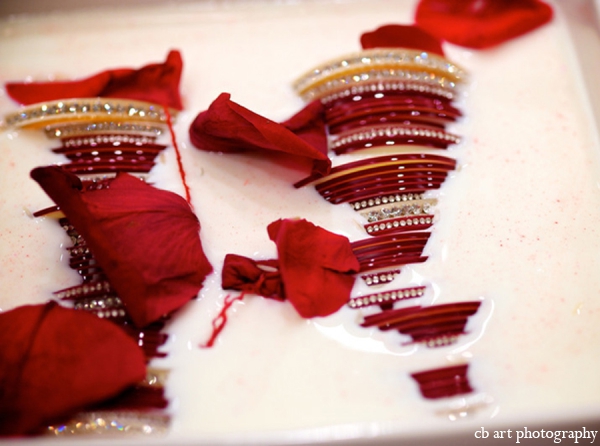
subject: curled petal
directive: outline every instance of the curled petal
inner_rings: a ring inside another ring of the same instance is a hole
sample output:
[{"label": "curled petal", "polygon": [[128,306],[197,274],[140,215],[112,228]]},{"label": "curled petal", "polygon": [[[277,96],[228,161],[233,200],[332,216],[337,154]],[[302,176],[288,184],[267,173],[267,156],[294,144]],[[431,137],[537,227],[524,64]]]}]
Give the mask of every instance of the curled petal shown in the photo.
[{"label": "curled petal", "polygon": [[200,113],[191,124],[189,131],[190,139],[193,145],[202,150],[222,152],[265,151],[282,152],[313,161],[313,169],[319,172],[327,172],[330,166],[330,161],[327,155],[327,150],[324,124],[319,119],[322,112],[318,105],[311,105],[289,120],[282,124],[270,120],[232,101],[228,93],[222,93],[213,102],[207,110]]},{"label": "curled petal", "polygon": [[180,51],[172,50],[164,63],[150,64],[136,70],[127,68],[107,70],[87,78],[73,81],[37,82],[32,83],[12,82],[6,84],[6,89],[9,96],[16,101],[25,105],[48,101],[63,99],[91,97],[100,97],[121,98],[151,102],[179,110],[183,108],[179,91],[179,86],[183,65]]},{"label": "curled petal", "polygon": [[285,295],[302,317],[327,316],[337,311],[348,301],[354,282],[353,273],[358,272],[360,267],[347,238],[330,232],[303,219],[286,219],[273,222],[267,227],[269,236],[277,245],[278,257]]},{"label": "curled petal", "polygon": [[120,174],[104,189],[82,191],[80,179],[56,166],[33,169],[31,175],[62,210],[78,232],[85,240],[96,260],[105,273],[110,283],[124,303],[128,313],[138,327],[146,326],[179,308],[197,295],[206,276],[211,272],[212,268],[203,251],[199,235],[200,223],[186,201],[178,195],[171,192],[157,189],[128,174]]},{"label": "curled petal", "polygon": [[0,435],[24,435],[38,432],[43,426],[70,416],[81,409],[113,397],[129,387],[144,379],[146,371],[144,355],[134,340],[124,333],[117,325],[82,311],[63,308],[52,302],[45,305],[25,306],[0,314]]},{"label": "curled petal", "polygon": [[522,35],[535,29],[549,22],[553,16],[553,11],[550,5],[538,0],[421,0],[416,8],[415,21],[419,26],[440,39],[462,46],[478,49],[483,49],[495,46]]}]

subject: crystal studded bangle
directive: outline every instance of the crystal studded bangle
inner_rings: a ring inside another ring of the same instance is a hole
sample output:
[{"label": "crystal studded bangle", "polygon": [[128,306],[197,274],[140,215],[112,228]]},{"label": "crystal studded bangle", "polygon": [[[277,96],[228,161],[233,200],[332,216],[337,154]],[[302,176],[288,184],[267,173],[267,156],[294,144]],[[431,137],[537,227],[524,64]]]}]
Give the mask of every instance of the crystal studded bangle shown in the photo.
[{"label": "crystal studded bangle", "polygon": [[329,149],[333,151],[338,155],[358,150],[384,146],[409,144],[441,149],[445,149],[452,144],[457,144],[461,141],[458,136],[437,127],[420,125],[392,124],[394,125],[376,125],[368,128],[360,127],[356,130],[352,130],[330,137],[329,144]]},{"label": "crystal studded bangle", "polygon": [[378,305],[384,305],[391,304],[397,301],[416,298],[423,296],[427,287],[424,286],[399,289],[384,291],[364,296],[352,297],[348,303],[349,308],[357,309],[369,306]]},{"label": "crystal studded bangle", "polygon": [[[83,123],[97,121],[109,121],[115,123],[126,121],[144,124],[155,123],[166,124],[167,116],[162,106],[148,102],[108,98],[77,98],[52,101],[30,105],[23,108],[17,112],[7,115],[4,121],[7,126],[21,128],[37,128],[59,123]],[[177,114],[175,110],[169,111],[172,115]]]},{"label": "crystal studded bangle", "polygon": [[358,77],[358,80],[369,80],[368,71],[388,72],[393,70],[405,72],[405,77],[410,79],[411,72],[418,73],[425,73],[430,77],[435,76],[446,81],[444,83],[455,84],[461,82],[465,76],[465,71],[457,65],[440,56],[416,50],[393,48],[379,48],[366,50],[334,59],[313,69],[302,76],[293,84],[294,89],[302,96],[307,95],[311,90],[315,90],[333,80],[346,77]]},{"label": "crystal studded bangle", "polygon": [[[457,95],[453,88],[438,86],[426,81],[406,80],[393,78],[390,73],[385,73],[389,76],[385,77],[382,72],[378,79],[368,80],[363,81],[357,80],[347,83],[339,82],[339,86],[331,86],[325,95],[321,96],[320,99],[323,104],[328,105],[333,102],[359,94],[383,92],[403,92],[406,94],[415,94],[443,98],[447,100],[454,100]],[[310,97],[316,96],[318,92],[314,91]]]}]

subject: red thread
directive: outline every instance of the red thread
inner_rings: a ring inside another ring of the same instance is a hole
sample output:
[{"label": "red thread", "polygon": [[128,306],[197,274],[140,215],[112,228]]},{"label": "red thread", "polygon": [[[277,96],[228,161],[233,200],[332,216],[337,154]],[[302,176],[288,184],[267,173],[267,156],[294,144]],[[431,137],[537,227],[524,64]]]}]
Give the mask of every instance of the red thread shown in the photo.
[{"label": "red thread", "polygon": [[227,321],[227,310],[232,306],[234,302],[238,300],[242,300],[245,294],[244,292],[237,296],[227,295],[224,300],[224,305],[217,317],[214,318],[212,322],[212,333],[208,341],[204,344],[199,346],[202,348],[209,348],[213,346],[216,339],[221,332],[224,328]]},{"label": "red thread", "polygon": [[191,196],[190,189],[187,183],[186,178],[185,170],[184,170],[180,151],[177,142],[175,134],[172,123],[171,115],[167,106],[163,106],[172,142],[176,155],[177,162],[180,175],[185,191],[185,197],[187,202],[191,205]]}]

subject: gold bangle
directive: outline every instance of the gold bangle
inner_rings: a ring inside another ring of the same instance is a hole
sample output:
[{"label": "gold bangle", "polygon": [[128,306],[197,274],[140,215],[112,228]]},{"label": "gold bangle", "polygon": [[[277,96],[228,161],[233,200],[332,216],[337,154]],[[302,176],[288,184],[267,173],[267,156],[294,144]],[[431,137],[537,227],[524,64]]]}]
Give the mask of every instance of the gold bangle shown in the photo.
[{"label": "gold bangle", "polygon": [[420,51],[394,48],[378,48],[347,55],[328,62],[306,73],[292,85],[299,95],[303,96],[309,91],[319,87],[340,77],[359,76],[370,71],[400,71],[420,73],[425,73],[436,76],[441,79],[446,79],[446,82],[460,83],[464,78],[466,73],[464,69],[440,56]]}]

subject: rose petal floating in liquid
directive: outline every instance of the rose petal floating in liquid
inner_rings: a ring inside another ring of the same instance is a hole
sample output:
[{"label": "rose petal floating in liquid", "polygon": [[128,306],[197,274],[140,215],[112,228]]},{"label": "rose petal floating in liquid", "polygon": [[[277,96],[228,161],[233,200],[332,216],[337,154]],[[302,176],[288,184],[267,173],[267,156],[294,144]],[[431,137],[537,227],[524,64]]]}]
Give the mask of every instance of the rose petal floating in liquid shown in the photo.
[{"label": "rose petal floating in liquid", "polygon": [[54,302],[43,305],[24,306],[0,314],[0,435],[22,435],[36,432],[48,423],[68,417],[85,407],[115,396],[130,386],[144,379],[146,371],[145,358],[137,343],[114,324],[85,312],[61,307]]},{"label": "rose petal floating in liquid", "polygon": [[10,82],[6,84],[6,90],[10,97],[21,104],[27,105],[49,101],[74,98],[99,97],[120,98],[151,102],[179,110],[183,108],[179,91],[179,85],[183,67],[180,51],[172,50],[164,63],[149,64],[137,70],[126,68],[107,70],[87,78],[73,81],[35,82]]},{"label": "rose petal floating in liquid", "polygon": [[110,183],[109,188],[82,192],[79,178],[55,166],[34,169],[31,175],[62,210],[78,232],[85,240],[95,258],[126,307],[128,313],[138,327],[146,326],[179,308],[197,295],[206,276],[211,272],[212,268],[203,251],[199,235],[200,223],[188,204],[182,197],[171,192],[157,189],[128,174],[120,174]]}]

